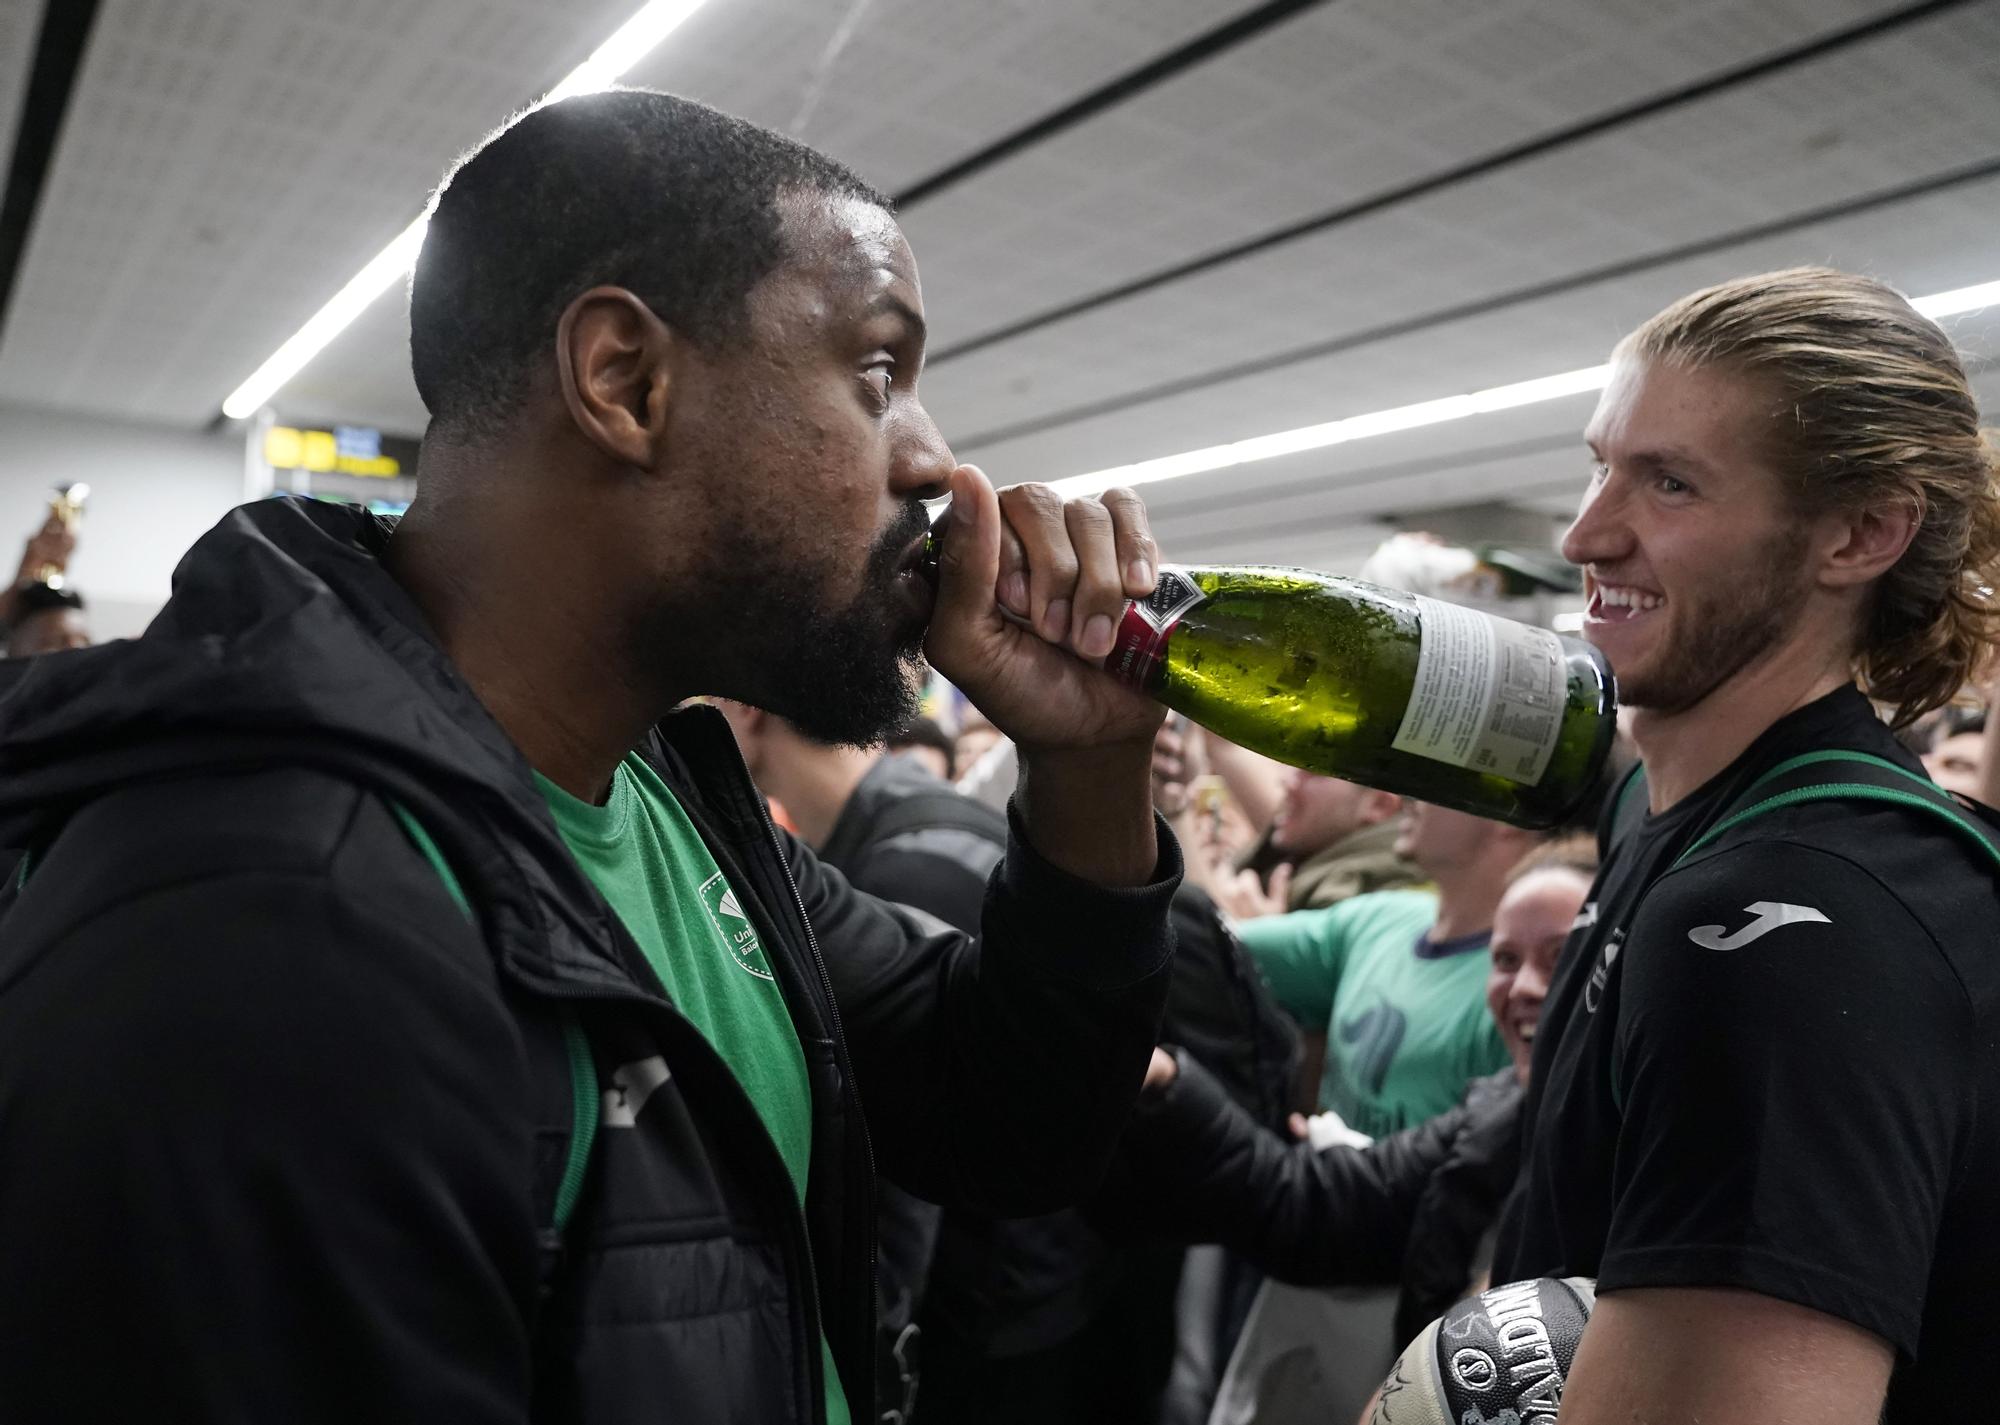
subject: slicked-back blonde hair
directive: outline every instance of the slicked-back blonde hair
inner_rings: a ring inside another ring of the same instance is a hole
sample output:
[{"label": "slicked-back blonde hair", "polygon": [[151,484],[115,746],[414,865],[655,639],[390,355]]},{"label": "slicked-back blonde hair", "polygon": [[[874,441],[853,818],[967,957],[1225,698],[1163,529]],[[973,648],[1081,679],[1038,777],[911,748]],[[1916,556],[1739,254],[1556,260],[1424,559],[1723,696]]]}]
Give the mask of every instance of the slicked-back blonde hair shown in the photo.
[{"label": "slicked-back blonde hair", "polygon": [[1675,365],[1735,371],[1763,383],[1773,396],[1770,457],[1797,509],[1806,514],[1904,506],[1914,508],[1920,522],[1909,549],[1874,585],[1855,651],[1856,678],[1899,727],[1952,699],[1986,662],[2000,627],[2000,455],[1990,433],[1983,432],[1960,358],[1945,333],[1884,283],[1829,268],[1803,267],[1738,279],[1688,295],[1655,316],[1620,343],[1620,354]]}]

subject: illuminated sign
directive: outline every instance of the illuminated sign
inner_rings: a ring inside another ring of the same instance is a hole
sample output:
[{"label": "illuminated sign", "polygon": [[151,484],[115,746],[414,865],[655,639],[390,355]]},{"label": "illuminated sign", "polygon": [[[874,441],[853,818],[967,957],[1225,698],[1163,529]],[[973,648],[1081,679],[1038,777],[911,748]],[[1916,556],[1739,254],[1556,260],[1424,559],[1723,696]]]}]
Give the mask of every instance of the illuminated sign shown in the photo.
[{"label": "illuminated sign", "polygon": [[339,425],[332,430],[272,426],[264,432],[262,455],[266,464],[275,472],[294,471],[389,479],[404,475],[414,463],[416,442],[392,437],[385,438],[377,429]]}]

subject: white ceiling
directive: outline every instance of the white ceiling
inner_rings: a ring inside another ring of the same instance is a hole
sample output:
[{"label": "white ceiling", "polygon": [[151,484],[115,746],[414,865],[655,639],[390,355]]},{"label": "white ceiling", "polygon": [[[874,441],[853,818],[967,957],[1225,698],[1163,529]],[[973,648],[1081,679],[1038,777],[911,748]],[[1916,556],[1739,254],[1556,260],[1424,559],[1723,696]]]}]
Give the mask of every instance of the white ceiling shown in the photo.
[{"label": "white ceiling", "polygon": [[34,54],[36,33],[42,7],[39,0],[0,0],[0,154],[11,153]]},{"label": "white ceiling", "polygon": [[[1616,335],[1680,292],[1719,277],[1804,261],[1834,261],[1921,293],[2000,277],[2000,173],[1804,224],[1801,217],[2000,159],[2000,0],[1980,0],[1192,275],[960,353],[959,345],[1279,227],[1365,200],[1903,7],[1867,0],[1329,0],[907,209],[935,336],[924,399],[960,452],[1003,480],[1050,478],[1599,362]],[[200,427],[225,394],[411,217],[451,158],[566,72],[635,7],[630,0],[103,0],[0,341],[0,400]],[[714,0],[627,79],[687,93],[806,138],[896,192],[1251,7],[1247,0]],[[1578,398],[1182,480],[1149,491],[1168,550],[1183,556],[1292,559],[1351,568],[1385,525],[1443,507],[1502,500],[1554,516],[1581,488],[1577,435],[1590,401]],[[285,413],[421,430],[400,300],[384,297],[277,399]],[[0,0],[0,140],[18,105],[34,0]],[[2000,354],[2000,316],[1968,320],[1960,337],[1975,357]],[[2000,410],[2000,370],[1979,377],[1988,410]]]}]

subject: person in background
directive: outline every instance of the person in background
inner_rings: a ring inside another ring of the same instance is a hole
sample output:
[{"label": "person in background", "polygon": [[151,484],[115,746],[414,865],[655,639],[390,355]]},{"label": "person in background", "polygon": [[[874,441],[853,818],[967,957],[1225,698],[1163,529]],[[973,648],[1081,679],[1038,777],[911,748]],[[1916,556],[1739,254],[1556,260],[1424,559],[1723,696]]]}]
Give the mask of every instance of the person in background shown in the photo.
[{"label": "person in background", "polygon": [[1517,1178],[1522,1093],[1530,1081],[1533,1043],[1558,958],[1584,904],[1598,863],[1594,842],[1573,835],[1536,849],[1510,871],[1495,917],[1484,991],[1486,1012],[1507,1049],[1508,1065],[1469,1084],[1457,1105],[1423,1123],[1371,1143],[1356,1139],[1325,1147],[1272,1134],[1217,1088],[1200,1061],[1174,1046],[1157,1052],[1146,1091],[1121,1140],[1112,1179],[1092,1204],[1118,1232],[1224,1243],[1279,1281],[1300,1285],[1354,1284],[1395,1280],[1402,1285],[1395,1318],[1396,1350],[1456,1300],[1484,1286],[1501,1204]]},{"label": "person in background", "polygon": [[45,583],[32,583],[14,592],[11,621],[6,626],[5,655],[16,658],[87,647],[92,643],[82,596],[71,588],[53,588]]},{"label": "person in background", "polygon": [[[1266,914],[1236,923],[1236,931],[1279,1002],[1305,1030],[1321,1028],[1324,1057],[1315,1102],[1360,1136],[1381,1137],[1438,1115],[1459,1101],[1470,1080],[1493,1073],[1507,1063],[1506,1045],[1482,1004],[1490,930],[1509,870],[1546,836],[1438,807],[1411,803],[1394,848],[1435,881],[1434,890],[1386,890],[1357,895],[1322,909],[1279,913],[1286,872],[1279,870]],[[1251,1306],[1221,1385],[1218,1409],[1240,1410],[1260,1399],[1271,1372],[1283,1375],[1301,1340],[1327,1334],[1339,1337],[1352,1374],[1332,1396],[1346,1407],[1359,1405],[1394,1355],[1388,1348],[1393,1306],[1387,1292],[1304,1292],[1265,1282]]]},{"label": "person in background", "polygon": [[[1884,724],[1904,725],[1955,698],[1991,658],[2000,623],[2000,462],[1949,336],[1883,283],[1820,267],[1726,281],[1673,302],[1618,344],[1585,439],[1592,475],[1562,552],[1585,572],[1586,636],[1611,663],[1645,769],[1633,820],[1614,814],[1604,862],[1543,1009],[1526,1112],[1523,1179],[1503,1218],[1493,1278],[1595,1277],[1597,1300],[1562,1391],[1563,1425],[1709,1420],[1905,1425],[1989,1413],[2000,1233],[2000,930],[1993,859]],[[1888,800],[1802,797],[1816,782],[1886,789]]]},{"label": "person in background", "polygon": [[1937,724],[1931,729],[1927,748],[1920,754],[1923,766],[1934,782],[1947,791],[1991,804],[1986,792],[1987,712],[1984,708],[1950,707],[1942,710]]},{"label": "person in background", "polygon": [[[881,1203],[880,1342],[885,1382],[903,1385],[884,1402],[908,1418],[967,1425],[983,1421],[1090,1422],[1151,1418],[1164,1385],[1173,1342],[1172,1306],[1180,1248],[1111,1244],[1076,1211],[1008,1219],[937,1207],[885,1184]],[[1006,817],[933,776],[914,761],[883,750],[833,746],[804,735],[793,722],[739,703],[719,700],[758,788],[786,805],[806,842],[859,890],[914,907],[974,936],[980,933],[987,881],[1006,848]],[[1176,952],[1163,1033],[1207,1061],[1210,1081],[1266,1130],[1283,1122],[1293,1049],[1291,1031],[1213,905],[1184,882],[1171,907]]]},{"label": "person in background", "polygon": [[971,704],[966,704],[963,719],[953,743],[952,765],[956,776],[962,777],[972,772],[978,761],[1005,737],[985,714]]},{"label": "person in background", "polygon": [[1493,915],[1511,870],[1545,835],[1429,804],[1410,802],[1394,847],[1431,879],[1436,889],[1376,891],[1322,909],[1267,915],[1239,923],[1238,932],[1281,1005],[1305,1028],[1326,1027],[1326,1057],[1317,1107],[1333,1110],[1353,1130],[1376,1138],[1433,1117],[1457,1101],[1469,1079],[1496,1071],[1507,1059],[1505,1045],[1481,1002]]},{"label": "person in background", "polygon": [[1238,919],[1334,905],[1353,896],[1418,884],[1423,877],[1402,846],[1397,816],[1402,804],[1398,795],[1298,769],[1287,770],[1282,797],[1262,841],[1249,852],[1219,898]]},{"label": "person in background", "polygon": [[[1236,746],[1177,717],[1169,721],[1156,741],[1154,776],[1158,786],[1185,789],[1213,772],[1262,834],[1249,850],[1230,862],[1191,858],[1191,874],[1236,919],[1332,905],[1353,895],[1419,884],[1422,872],[1397,851],[1399,799],[1396,795],[1281,765]],[[1268,888],[1281,868],[1289,878],[1283,895],[1273,895]]]},{"label": "person in background", "polygon": [[1513,1066],[1470,1082],[1456,1108],[1377,1143],[1324,1114],[1310,1139],[1275,1138],[1221,1102],[1198,1060],[1178,1049],[1156,1053],[1140,1109],[1129,1123],[1106,1188],[1099,1196],[1125,1231],[1228,1244],[1234,1260],[1269,1271],[1221,1379],[1213,1421],[1354,1419],[1403,1344],[1441,1304],[1458,1298],[1473,1275],[1515,1168],[1521,1069],[1545,978],[1588,885],[1589,841],[1576,837],[1541,848],[1515,869],[1495,915],[1494,957],[1485,982],[1486,1008],[1513,1058]]},{"label": "person in background", "polygon": [[910,720],[890,735],[885,745],[889,753],[914,760],[936,778],[947,783],[955,779],[954,742],[933,718],[918,716]]}]

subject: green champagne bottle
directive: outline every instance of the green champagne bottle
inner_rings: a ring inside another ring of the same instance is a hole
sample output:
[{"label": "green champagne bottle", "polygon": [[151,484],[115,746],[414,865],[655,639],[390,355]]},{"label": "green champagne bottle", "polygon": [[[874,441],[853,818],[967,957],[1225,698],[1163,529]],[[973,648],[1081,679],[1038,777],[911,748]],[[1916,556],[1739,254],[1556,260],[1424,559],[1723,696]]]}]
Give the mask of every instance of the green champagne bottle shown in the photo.
[{"label": "green champagne bottle", "polygon": [[[1554,827],[1581,805],[1599,777],[1616,733],[1614,676],[1598,651],[1584,642],[1429,598],[1303,569],[1273,566],[1165,567],[1153,596],[1128,603],[1106,671],[1236,744],[1297,767],[1526,827]],[[924,570],[934,583],[946,526],[937,526],[925,551]]]},{"label": "green champagne bottle", "polygon": [[1128,603],[1106,670],[1230,741],[1291,765],[1526,827],[1552,827],[1577,808],[1600,774],[1615,733],[1615,684],[1602,655],[1587,643],[1440,601],[1293,567],[1167,567],[1152,597]]}]

